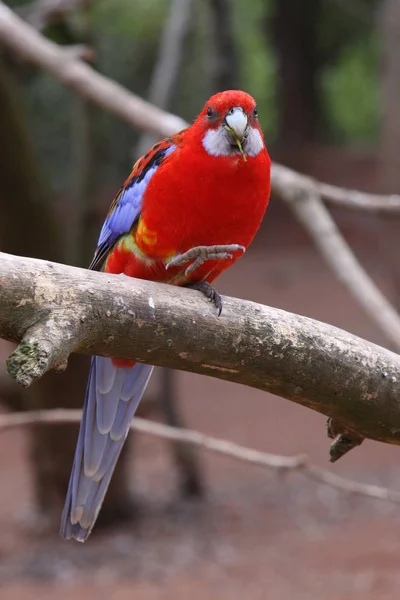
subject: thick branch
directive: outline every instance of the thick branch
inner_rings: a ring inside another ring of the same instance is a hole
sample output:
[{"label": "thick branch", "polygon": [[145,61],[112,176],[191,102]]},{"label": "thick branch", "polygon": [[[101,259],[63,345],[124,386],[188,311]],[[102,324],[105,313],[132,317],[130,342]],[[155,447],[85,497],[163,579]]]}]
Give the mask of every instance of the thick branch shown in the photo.
[{"label": "thick branch", "polygon": [[223,315],[218,319],[214,306],[206,303],[202,295],[190,290],[84,270],[48,262],[0,254],[0,336],[12,341],[25,340],[10,357],[8,364],[16,379],[27,385],[51,368],[65,361],[71,351],[107,355],[205,374],[250,386],[273,393],[333,417],[361,436],[400,445],[400,357],[386,350],[327,324],[262,305],[225,297]]}]

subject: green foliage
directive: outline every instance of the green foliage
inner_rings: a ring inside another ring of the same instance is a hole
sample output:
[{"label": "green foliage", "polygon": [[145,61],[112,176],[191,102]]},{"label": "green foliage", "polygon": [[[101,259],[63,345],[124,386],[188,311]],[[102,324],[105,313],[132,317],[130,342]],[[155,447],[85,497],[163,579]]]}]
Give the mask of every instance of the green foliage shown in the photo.
[{"label": "green foliage", "polygon": [[15,10],[17,10],[24,5],[28,3],[28,1],[26,0],[7,0],[6,4],[12,9]]},{"label": "green foliage", "polygon": [[331,61],[340,51],[358,42],[362,45],[367,43],[373,32],[375,20],[374,16],[381,0],[359,0],[355,2],[344,0],[339,1],[327,0],[322,0],[320,7],[320,17],[318,23],[318,45],[316,49],[317,54],[321,57],[321,64]]},{"label": "green foliage", "polygon": [[322,90],[329,120],[331,141],[349,144],[371,142],[377,139],[379,132],[379,93],[378,46],[377,39],[372,34],[365,39],[346,46],[339,55],[338,60],[322,74]]},{"label": "green foliage", "polygon": [[92,25],[96,32],[99,36],[103,35],[116,37],[125,36],[133,37],[137,40],[145,40],[150,37],[154,39],[160,33],[169,5],[168,0],[97,0],[91,9]]}]

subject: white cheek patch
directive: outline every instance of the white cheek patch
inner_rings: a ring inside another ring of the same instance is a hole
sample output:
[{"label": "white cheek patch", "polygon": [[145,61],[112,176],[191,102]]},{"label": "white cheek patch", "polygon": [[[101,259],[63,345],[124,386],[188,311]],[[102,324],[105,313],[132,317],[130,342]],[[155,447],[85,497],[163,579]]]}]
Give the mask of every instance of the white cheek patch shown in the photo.
[{"label": "white cheek patch", "polygon": [[262,149],[263,149],[264,145],[261,135],[258,129],[250,127],[248,132],[247,139],[245,147],[245,151],[249,156],[253,157],[257,156]]},{"label": "white cheek patch", "polygon": [[[203,146],[209,155],[218,157],[221,156],[235,156],[241,153],[237,150],[233,150],[226,136],[225,132],[221,129],[214,130],[210,128],[202,139]],[[255,128],[249,127],[247,137],[243,147],[246,155],[253,157],[257,156],[264,147],[264,144],[259,130]]]},{"label": "white cheek patch", "polygon": [[232,151],[230,145],[227,141],[226,137],[223,131],[220,129],[217,130],[209,129],[205,135],[202,141],[204,147],[208,154],[214,156],[227,156],[232,154]]}]

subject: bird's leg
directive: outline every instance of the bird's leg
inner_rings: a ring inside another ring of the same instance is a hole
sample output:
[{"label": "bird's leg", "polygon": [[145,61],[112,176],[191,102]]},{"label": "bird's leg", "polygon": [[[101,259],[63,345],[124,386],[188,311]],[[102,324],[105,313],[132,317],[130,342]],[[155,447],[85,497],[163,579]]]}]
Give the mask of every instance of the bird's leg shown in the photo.
[{"label": "bird's leg", "polygon": [[192,273],[207,261],[212,260],[225,260],[228,258],[233,258],[233,253],[237,252],[240,250],[244,253],[246,249],[244,246],[236,244],[230,244],[228,245],[197,246],[190,249],[182,254],[179,254],[172,258],[166,265],[167,270],[171,267],[175,267],[184,265],[189,262],[194,261],[185,269],[185,276],[186,276]]},{"label": "bird's leg", "polygon": [[[183,266],[189,262],[194,261],[185,269],[185,277],[193,273],[208,260],[225,260],[233,257],[233,253],[240,251],[245,252],[246,248],[238,244],[230,244],[228,245],[198,246],[190,249],[185,253],[176,255],[165,265],[167,270],[171,267]],[[218,310],[218,316],[220,316],[222,309],[222,299],[219,293],[207,282],[201,281],[198,282],[188,283],[185,287],[197,290],[201,292],[212,302],[213,302]]]},{"label": "bird's leg", "polygon": [[214,303],[218,311],[218,316],[220,316],[222,309],[222,299],[219,293],[215,289],[212,285],[207,282],[203,281],[198,282],[190,283],[184,286],[191,289],[197,290],[204,294],[210,301]]}]

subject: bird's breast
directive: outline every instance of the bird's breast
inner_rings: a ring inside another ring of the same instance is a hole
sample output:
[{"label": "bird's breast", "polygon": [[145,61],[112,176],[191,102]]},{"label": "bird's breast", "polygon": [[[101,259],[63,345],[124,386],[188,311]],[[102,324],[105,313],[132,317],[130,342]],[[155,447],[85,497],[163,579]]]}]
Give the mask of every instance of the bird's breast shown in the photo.
[{"label": "bird's breast", "polygon": [[179,161],[169,160],[164,169],[160,168],[151,180],[144,196],[142,214],[136,237],[139,247],[147,254],[161,257],[173,255],[199,245],[219,245],[236,243],[248,247],[257,232],[268,204],[270,189],[269,160],[267,152],[244,162],[242,156],[228,157],[211,157],[204,152],[186,153],[182,151]]}]

